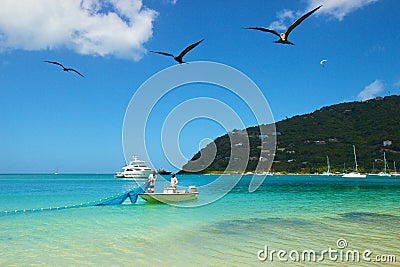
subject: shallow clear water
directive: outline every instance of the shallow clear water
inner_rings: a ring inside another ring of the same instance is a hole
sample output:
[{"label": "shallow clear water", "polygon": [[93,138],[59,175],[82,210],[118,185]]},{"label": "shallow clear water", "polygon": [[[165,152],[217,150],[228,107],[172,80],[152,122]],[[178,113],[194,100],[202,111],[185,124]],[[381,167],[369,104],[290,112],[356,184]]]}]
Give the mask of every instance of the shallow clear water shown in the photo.
[{"label": "shallow clear water", "polygon": [[[359,180],[317,176],[278,176],[268,177],[260,188],[252,193],[247,192],[251,176],[244,176],[231,192],[216,202],[198,208],[183,208],[160,204],[151,204],[141,201],[134,205],[95,206],[58,210],[53,209],[59,207],[77,205],[115,195],[136,187],[135,182],[114,179],[112,175],[0,175],[0,266],[122,266],[267,266],[287,265],[274,255],[261,262],[256,255],[267,246],[269,250],[301,251],[316,250],[318,257],[322,257],[321,251],[331,248],[344,252],[348,250],[372,251],[371,259],[375,260],[375,255],[395,255],[398,265],[400,261],[400,179],[386,179],[370,178]],[[180,185],[201,185],[211,182],[217,176],[197,175],[179,175]],[[362,259],[357,264],[331,259],[325,255],[323,265],[372,265]],[[338,250],[337,239],[345,239],[348,247]],[[167,183],[158,180],[156,191],[161,189]],[[296,265],[309,266],[311,261],[301,260]],[[50,211],[36,211],[48,207],[54,208]],[[199,198],[209,193],[200,191]],[[36,212],[19,212],[24,209]],[[288,262],[293,261],[286,255]]]}]

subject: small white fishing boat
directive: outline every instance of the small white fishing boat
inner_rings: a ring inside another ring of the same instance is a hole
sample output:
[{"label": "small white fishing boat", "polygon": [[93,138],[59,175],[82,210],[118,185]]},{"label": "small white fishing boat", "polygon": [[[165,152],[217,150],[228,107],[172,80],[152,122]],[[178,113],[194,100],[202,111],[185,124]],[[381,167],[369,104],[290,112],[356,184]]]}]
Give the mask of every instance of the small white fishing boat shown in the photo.
[{"label": "small white fishing boat", "polygon": [[181,202],[185,201],[194,200],[198,198],[198,193],[196,187],[197,186],[189,186],[188,190],[179,190],[175,188],[170,187],[164,188],[164,189],[163,193],[145,193],[139,194],[139,197],[148,202],[153,203],[161,202],[164,203]]}]

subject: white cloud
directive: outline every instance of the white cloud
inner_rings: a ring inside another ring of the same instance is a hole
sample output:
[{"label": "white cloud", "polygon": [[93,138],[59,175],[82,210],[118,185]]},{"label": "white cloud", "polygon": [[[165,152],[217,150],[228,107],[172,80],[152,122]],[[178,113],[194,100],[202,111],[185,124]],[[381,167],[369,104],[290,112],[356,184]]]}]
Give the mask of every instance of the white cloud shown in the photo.
[{"label": "white cloud", "polygon": [[308,0],[308,5],[307,10],[310,10],[320,5],[324,6],[318,11],[320,14],[325,13],[336,18],[336,19],[341,20],[348,14],[356,10],[368,5],[380,1],[378,0]]},{"label": "white cloud", "polygon": [[293,23],[296,19],[300,17],[304,14],[320,5],[324,6],[313,15],[317,16],[320,14],[326,14],[335,18],[342,21],[345,16],[354,11],[370,4],[380,1],[381,0],[307,0],[308,4],[305,10],[297,11],[289,10],[285,9],[281,11],[277,12],[277,16],[278,20],[272,22],[268,27],[276,30],[285,31],[289,25]]},{"label": "white cloud", "polygon": [[144,43],[150,39],[152,35],[153,22],[158,12],[143,6],[141,0],[67,0],[63,1],[45,0],[26,1],[16,0],[1,0],[0,5],[0,51],[16,49],[29,50],[41,50],[61,48],[65,47],[81,54],[89,55],[110,56],[138,60],[142,57],[145,51]]},{"label": "white cloud", "polygon": [[377,96],[377,94],[383,91],[384,89],[384,84],[379,80],[375,80],[375,81],[364,88],[358,95],[358,99],[362,101],[366,100],[371,99]]},{"label": "white cloud", "polygon": [[396,82],[392,85],[395,87],[400,87],[400,80]]},{"label": "white cloud", "polygon": [[280,31],[278,30],[284,31],[287,29],[287,25],[290,25],[296,18],[293,11],[291,10],[284,9],[284,10],[277,12],[277,16],[278,20],[273,22],[269,25],[269,29],[270,28]]}]

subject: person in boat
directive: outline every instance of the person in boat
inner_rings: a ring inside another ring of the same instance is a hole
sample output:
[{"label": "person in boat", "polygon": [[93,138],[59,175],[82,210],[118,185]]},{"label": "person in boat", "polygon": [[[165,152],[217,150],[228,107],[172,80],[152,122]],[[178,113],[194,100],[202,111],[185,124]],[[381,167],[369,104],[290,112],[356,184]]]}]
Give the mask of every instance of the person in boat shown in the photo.
[{"label": "person in boat", "polygon": [[175,188],[176,188],[177,184],[178,184],[178,180],[175,175],[176,174],[172,174],[170,183],[170,187]]},{"label": "person in boat", "polygon": [[154,170],[153,173],[150,174],[147,180],[148,184],[149,182],[148,193],[154,193],[154,188],[156,177],[156,173]]}]

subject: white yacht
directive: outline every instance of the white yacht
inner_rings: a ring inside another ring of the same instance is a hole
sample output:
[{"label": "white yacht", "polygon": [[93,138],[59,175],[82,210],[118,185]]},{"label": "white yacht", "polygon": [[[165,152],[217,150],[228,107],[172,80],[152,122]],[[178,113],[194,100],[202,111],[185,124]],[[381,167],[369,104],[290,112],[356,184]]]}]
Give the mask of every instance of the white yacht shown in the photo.
[{"label": "white yacht", "polygon": [[120,178],[147,179],[148,177],[153,171],[150,167],[148,167],[143,163],[145,162],[140,160],[136,157],[138,156],[133,156],[131,161],[130,161],[128,165],[122,167],[123,171],[121,172],[117,172],[115,176],[115,178]]}]

